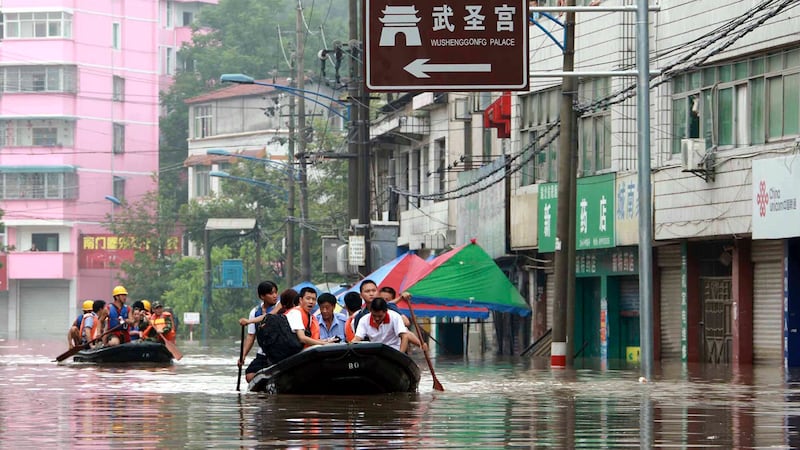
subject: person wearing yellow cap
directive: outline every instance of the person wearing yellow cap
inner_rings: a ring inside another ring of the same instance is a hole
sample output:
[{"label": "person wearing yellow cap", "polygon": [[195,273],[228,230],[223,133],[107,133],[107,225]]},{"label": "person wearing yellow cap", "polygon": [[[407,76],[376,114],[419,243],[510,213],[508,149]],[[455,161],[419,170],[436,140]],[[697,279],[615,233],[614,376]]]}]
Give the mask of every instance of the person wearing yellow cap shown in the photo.
[{"label": "person wearing yellow cap", "polygon": [[70,349],[81,344],[81,335],[80,330],[85,314],[92,314],[93,300],[85,300],[82,305],[82,313],[78,315],[75,321],[71,325],[68,331],[68,344]]},{"label": "person wearing yellow cap", "polygon": [[112,346],[130,342],[129,328],[134,322],[133,314],[129,314],[129,309],[126,304],[128,293],[124,286],[119,285],[113,288],[112,292],[113,302],[108,307],[108,330],[118,328],[107,335],[105,345]]}]

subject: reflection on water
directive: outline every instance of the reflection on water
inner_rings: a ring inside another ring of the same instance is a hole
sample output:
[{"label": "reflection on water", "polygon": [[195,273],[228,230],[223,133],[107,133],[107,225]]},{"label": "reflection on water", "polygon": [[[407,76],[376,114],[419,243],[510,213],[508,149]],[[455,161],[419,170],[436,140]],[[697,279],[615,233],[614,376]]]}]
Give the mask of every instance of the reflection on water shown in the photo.
[{"label": "reflection on water", "polygon": [[51,360],[64,350],[62,343],[0,342],[0,449],[36,446],[42,448],[383,448],[616,448],[620,447],[663,448],[690,447],[715,448],[797,448],[800,444],[800,371],[786,373],[777,367],[733,368],[671,363],[655,367],[654,379],[642,385],[637,369],[599,371],[591,368],[551,372],[546,360],[516,359],[436,360],[437,375],[447,391],[434,391],[422,357],[418,361],[424,370],[418,394],[357,397],[333,396],[324,397],[274,396],[236,392],[238,343],[228,342],[205,348],[185,341],[180,346],[186,357],[171,367],[126,366],[113,368],[71,363],[58,365]]}]

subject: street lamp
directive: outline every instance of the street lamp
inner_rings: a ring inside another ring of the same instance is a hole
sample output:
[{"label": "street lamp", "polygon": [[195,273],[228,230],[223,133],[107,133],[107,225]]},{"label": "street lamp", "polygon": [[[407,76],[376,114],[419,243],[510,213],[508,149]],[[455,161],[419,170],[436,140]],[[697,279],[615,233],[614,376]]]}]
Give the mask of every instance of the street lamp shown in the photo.
[{"label": "street lamp", "polygon": [[[321,106],[327,109],[334,114],[346,121],[349,120],[349,104],[345,101],[317,92],[295,88],[288,86],[258,81],[246,74],[223,74],[220,78],[220,82],[231,82],[239,84],[252,84],[270,87],[283,91],[291,95],[303,98]],[[324,99],[328,100],[344,108],[347,113],[345,114],[318,100],[308,97],[307,95],[315,96]]]},{"label": "street lamp", "polygon": [[[291,285],[295,283],[294,270],[294,246],[295,242],[294,225],[295,201],[295,181],[304,181],[296,169],[286,164],[274,160],[255,157],[248,155],[233,153],[223,149],[211,149],[206,152],[210,155],[235,157],[270,165],[286,174],[289,186],[288,195],[288,214],[291,219],[287,225],[286,234],[286,281]],[[208,175],[218,177],[229,178],[253,184],[265,183],[253,179],[231,176],[225,172],[213,171]],[[302,245],[307,242],[305,230],[301,228],[301,256],[308,254],[308,245]],[[310,258],[303,257],[303,277],[310,279]],[[305,220],[307,216],[307,203],[301,199],[301,219]],[[267,183],[265,187],[271,190],[276,187]],[[306,190],[302,189],[300,193],[304,194]]]},{"label": "street lamp", "polygon": [[270,183],[254,179],[236,176],[235,176],[223,171],[211,171],[208,176],[214,177],[230,179],[244,182],[248,183],[262,187],[266,190],[271,191],[279,191],[283,194],[283,198],[287,199],[288,195],[288,191],[283,187],[274,185]]},{"label": "street lamp", "polygon": [[210,149],[205,152],[209,155],[220,156],[234,157],[253,161],[266,164],[271,166],[297,181],[299,181],[299,175],[295,169],[289,165],[278,161],[266,158],[260,158],[244,154],[233,153],[223,149]]},{"label": "street lamp", "polygon": [[[305,129],[305,114],[304,101],[308,100],[327,109],[344,120],[349,122],[349,106],[348,102],[317,92],[302,89],[303,83],[302,69],[298,77],[301,88],[286,86],[258,81],[251,77],[243,74],[223,74],[220,78],[220,82],[232,82],[240,84],[253,84],[271,87],[288,93],[299,98],[300,110],[298,115],[300,132],[295,136],[294,123],[294,102],[290,104],[291,111],[290,132],[294,138],[290,142],[289,154],[290,160],[294,160],[294,143],[296,139],[300,148],[299,155],[302,155],[300,166],[299,178],[301,194],[301,225],[300,232],[302,268],[302,277],[305,281],[309,281],[311,277],[310,256],[308,234],[303,222],[308,219],[307,177],[306,172],[306,158],[304,133]],[[324,99],[342,107],[347,111],[346,115],[317,99],[311,96]],[[290,204],[293,204],[293,185],[290,185]],[[365,187],[365,192],[369,192]]]}]

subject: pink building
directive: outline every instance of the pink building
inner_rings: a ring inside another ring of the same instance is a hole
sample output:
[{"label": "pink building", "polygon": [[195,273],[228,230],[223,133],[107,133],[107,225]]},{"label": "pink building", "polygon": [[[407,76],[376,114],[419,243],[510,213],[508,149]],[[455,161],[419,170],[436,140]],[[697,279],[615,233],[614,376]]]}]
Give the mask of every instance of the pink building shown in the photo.
[{"label": "pink building", "polygon": [[58,0],[3,0],[0,56],[0,207],[3,211],[3,243],[9,248],[0,271],[0,337],[25,338],[62,336],[86,299],[110,299],[111,288],[116,284],[116,263],[127,255],[106,229],[118,200],[131,202],[157,187],[152,177],[158,170],[159,127],[159,90],[166,88],[179,63],[175,55],[181,44],[191,38],[190,24],[201,7],[217,0],[127,0],[105,1]]}]

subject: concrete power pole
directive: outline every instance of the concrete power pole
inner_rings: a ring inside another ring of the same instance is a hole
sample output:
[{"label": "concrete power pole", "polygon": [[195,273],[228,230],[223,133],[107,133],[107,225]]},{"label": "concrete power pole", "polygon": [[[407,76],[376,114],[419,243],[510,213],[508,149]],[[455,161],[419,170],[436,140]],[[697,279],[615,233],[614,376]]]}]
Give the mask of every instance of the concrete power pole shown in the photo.
[{"label": "concrete power pole", "polygon": [[[551,355],[551,368],[564,368],[572,365],[573,355],[573,337],[575,282],[575,208],[577,165],[577,118],[574,109],[574,100],[577,94],[577,78],[566,74],[562,82],[562,102],[560,108],[560,124],[557,190],[558,188],[558,199],[556,240],[554,274],[555,281]],[[574,68],[575,28],[575,11],[568,11],[564,22],[565,34],[565,45],[563,59],[563,72],[572,72]],[[568,0],[566,6],[575,6],[575,0]]]},{"label": "concrete power pole", "polygon": [[[357,128],[359,118],[358,116],[359,110],[355,101],[358,97],[359,92],[358,84],[354,81],[358,79],[358,64],[351,51],[349,82],[348,83],[348,94],[351,102],[350,115],[350,123],[348,135],[348,152],[352,155],[358,154],[358,143],[355,135]],[[352,221],[358,219],[358,162],[356,158],[350,158],[348,162],[348,218]],[[358,0],[349,0],[349,42],[357,42],[359,37],[358,12]]]},{"label": "concrete power pole", "polygon": [[[286,224],[286,281],[289,286],[293,286],[295,282],[294,256],[295,248],[295,234],[294,232],[295,224],[293,220],[289,220]],[[294,161],[295,149],[295,116],[296,100],[294,95],[289,95],[289,121],[288,130],[289,134],[288,151],[288,160],[290,163]],[[290,218],[294,218],[295,214],[296,193],[295,184],[295,174],[292,170],[287,173],[289,186],[287,211]],[[295,84],[293,80],[290,84],[293,88]]]},{"label": "concrete power pole", "polygon": [[[310,250],[307,223],[309,219],[308,208],[307,175],[306,130],[305,101],[303,95],[298,95],[298,125],[293,138],[297,138],[298,150],[297,154],[301,156],[300,160],[299,171],[301,197],[300,202],[301,215],[300,222],[301,280],[311,282],[311,275]],[[297,1],[296,29],[296,81],[297,87],[302,94],[304,90],[304,34],[302,6],[301,1]]]},{"label": "concrete power pole", "polygon": [[[358,269],[363,275],[372,271],[370,228],[371,187],[370,182],[369,120],[369,103],[370,99],[364,83],[363,71],[358,69],[363,67],[363,46],[364,38],[359,31],[358,0],[350,0],[350,38],[351,66],[349,88],[349,93],[351,104],[351,128],[349,134],[349,148],[351,153],[357,155],[355,161],[351,161],[349,168],[350,184],[349,205],[352,209],[354,199],[359,233],[364,236],[364,265]],[[357,179],[357,190],[352,188],[353,178]],[[351,209],[351,222],[354,217]]]}]

